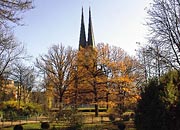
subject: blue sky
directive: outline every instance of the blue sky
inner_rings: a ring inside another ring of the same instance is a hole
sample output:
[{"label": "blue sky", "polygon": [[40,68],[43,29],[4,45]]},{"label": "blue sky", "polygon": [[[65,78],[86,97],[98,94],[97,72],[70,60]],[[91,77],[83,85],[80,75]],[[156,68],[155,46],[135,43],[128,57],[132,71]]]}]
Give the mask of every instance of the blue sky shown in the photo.
[{"label": "blue sky", "polygon": [[145,9],[149,4],[151,0],[34,0],[35,9],[26,12],[23,16],[23,22],[26,26],[19,26],[15,28],[15,35],[18,40],[24,44],[26,48],[28,53],[36,58],[41,54],[45,54],[52,45],[61,43],[65,46],[70,46],[77,50],[78,46],[80,29],[81,11],[82,5],[84,9],[84,13],[86,32],[87,34],[88,20],[88,14],[89,6],[91,6],[92,19],[95,38],[95,43],[106,43],[120,47],[126,51],[131,55],[135,55],[135,50],[137,47],[136,42],[145,43],[146,32],[147,28],[142,24],[145,23],[146,11]]}]

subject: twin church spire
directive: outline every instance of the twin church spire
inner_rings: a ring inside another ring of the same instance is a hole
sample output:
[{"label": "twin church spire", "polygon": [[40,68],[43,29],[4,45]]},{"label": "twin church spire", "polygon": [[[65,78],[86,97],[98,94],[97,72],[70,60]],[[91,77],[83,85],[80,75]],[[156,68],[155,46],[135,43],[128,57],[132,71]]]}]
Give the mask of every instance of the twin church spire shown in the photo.
[{"label": "twin church spire", "polygon": [[89,7],[89,17],[88,32],[88,37],[86,42],[86,35],[85,30],[84,19],[83,8],[82,8],[81,23],[80,33],[79,44],[79,50],[82,46],[82,48],[90,47],[94,47],[95,44],[94,37],[93,29],[91,15],[91,10]]}]

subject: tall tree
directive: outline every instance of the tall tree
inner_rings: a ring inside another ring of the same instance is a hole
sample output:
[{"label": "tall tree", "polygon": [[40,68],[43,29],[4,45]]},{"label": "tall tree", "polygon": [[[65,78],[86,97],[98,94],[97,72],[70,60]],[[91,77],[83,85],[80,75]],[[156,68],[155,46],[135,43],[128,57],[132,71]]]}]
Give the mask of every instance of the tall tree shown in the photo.
[{"label": "tall tree", "polygon": [[78,69],[79,69],[82,71],[77,74],[84,75],[84,77],[79,80],[83,81],[78,85],[82,86],[79,88],[80,94],[78,95],[83,96],[83,102],[87,104],[91,104],[95,106],[95,116],[98,116],[98,112],[99,102],[103,100],[101,99],[104,99],[105,91],[105,87],[103,79],[105,79],[107,78],[105,74],[103,72],[101,68],[99,68],[98,55],[97,50],[91,47],[86,47],[88,48],[82,48],[78,53]]},{"label": "tall tree", "polygon": [[24,64],[20,63],[15,63],[13,69],[11,73],[12,76],[11,77],[13,80],[17,82],[18,88],[18,98],[19,102],[20,100],[24,102],[28,102],[29,101],[30,91],[31,93],[35,83],[35,75],[34,68],[29,66],[25,66]]},{"label": "tall tree", "polygon": [[20,60],[24,58],[26,57],[22,55],[25,53],[24,52],[24,48],[21,44],[16,41],[12,33],[7,32],[9,31],[3,31],[3,29],[0,33],[0,74],[1,78],[4,72],[8,73],[12,65],[15,61]]},{"label": "tall tree", "polygon": [[132,58],[131,58],[120,48],[115,47],[111,47],[108,45],[102,44],[98,44],[97,48],[82,48],[78,54],[79,63],[78,67],[82,70],[78,73],[78,75],[83,73],[83,81],[80,85],[82,86],[77,90],[82,92],[84,94],[83,99],[86,99],[88,105],[89,104],[95,104],[95,115],[98,116],[98,107],[101,103],[106,104],[108,109],[108,104],[113,103],[117,105],[121,105],[126,102],[131,101],[133,101],[129,99],[135,99],[138,93],[137,94],[138,89],[135,89],[135,81],[137,74],[136,66],[138,62]]},{"label": "tall tree", "polygon": [[158,79],[159,79],[161,75],[162,75],[170,69],[172,67],[165,63],[165,61],[163,57],[160,56],[163,55],[169,55],[164,53],[164,49],[161,45],[157,44],[153,43],[155,44],[147,45],[141,47],[137,50],[137,54],[138,60],[140,64],[140,68],[142,69],[138,70],[143,74],[142,81],[143,83],[143,81],[147,83],[150,78],[154,77],[158,77]]},{"label": "tall tree", "polygon": [[109,66],[111,69],[111,75],[109,76],[110,80],[112,86],[114,91],[112,93],[112,101],[114,101],[118,107],[120,113],[123,112],[124,108],[125,108],[129,105],[136,102],[137,100],[139,91],[136,84],[136,79],[138,78],[139,74],[137,68],[138,62],[133,58],[127,55],[127,53],[125,53],[125,51],[120,48],[116,47],[112,47],[111,50],[111,61],[109,65],[111,66]]},{"label": "tall tree", "polygon": [[[149,18],[148,16],[147,26],[150,28],[150,34],[149,42],[153,45],[151,49],[152,50],[154,51],[157,59],[160,58],[166,65],[176,69],[179,70],[180,66],[180,62],[179,58],[180,48],[179,44],[180,42],[180,27],[179,29],[180,21],[180,1],[178,0],[153,0],[153,2],[150,7],[147,13],[148,13]],[[157,47],[161,47],[162,48],[160,54],[158,51]]]},{"label": "tall tree", "polygon": [[[103,88],[106,94],[105,94],[104,98],[105,102],[103,100],[103,102],[101,101],[102,104],[104,102],[105,105],[106,103],[107,110],[111,104],[111,107],[114,103],[109,101],[111,100],[109,99],[111,91],[112,91],[111,84],[110,80],[112,72],[110,62],[111,64],[111,48],[108,44],[100,43],[98,44],[97,45],[98,58],[97,60],[98,64],[98,68],[101,70],[104,75],[103,77],[104,77],[102,81],[101,79],[101,81],[104,86],[104,88]],[[106,75],[106,79],[105,77]]]},{"label": "tall tree", "polygon": [[8,30],[9,29],[4,29],[0,28],[0,93],[3,94],[4,92],[4,87],[3,89],[4,83],[4,81],[7,81],[12,71],[13,67],[16,62],[19,62],[27,57],[25,53],[23,45],[17,41],[14,37],[13,33]]},{"label": "tall tree", "polygon": [[75,51],[70,48],[71,47],[66,48],[62,45],[54,45],[49,49],[48,54],[47,54],[37,59],[37,66],[45,75],[46,87],[47,91],[49,89],[51,90],[53,95],[51,96],[55,96],[55,99],[57,103],[58,104],[56,105],[60,107],[60,109],[62,108],[63,98],[65,92],[71,83],[72,81],[70,77],[73,66],[73,61],[75,57]]}]

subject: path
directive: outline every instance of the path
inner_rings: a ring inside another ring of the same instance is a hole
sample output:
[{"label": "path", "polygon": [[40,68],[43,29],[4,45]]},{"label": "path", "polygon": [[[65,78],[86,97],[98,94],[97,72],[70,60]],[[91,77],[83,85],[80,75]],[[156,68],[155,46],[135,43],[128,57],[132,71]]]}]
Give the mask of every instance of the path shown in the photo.
[{"label": "path", "polygon": [[40,121],[30,121],[23,120],[19,121],[12,121],[14,122],[10,121],[0,122],[0,128],[3,128],[17,125],[18,124],[22,124],[33,123],[37,123]]}]

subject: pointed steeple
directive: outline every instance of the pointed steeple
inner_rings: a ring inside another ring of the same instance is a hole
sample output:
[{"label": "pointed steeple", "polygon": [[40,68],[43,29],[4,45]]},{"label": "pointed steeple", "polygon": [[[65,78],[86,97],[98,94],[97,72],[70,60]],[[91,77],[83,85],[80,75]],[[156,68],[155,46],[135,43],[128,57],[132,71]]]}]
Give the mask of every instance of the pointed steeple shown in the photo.
[{"label": "pointed steeple", "polygon": [[91,15],[91,10],[89,6],[89,19],[88,32],[88,41],[87,42],[88,46],[90,46],[94,47],[95,43],[93,29]]},{"label": "pointed steeple", "polygon": [[86,37],[85,32],[84,19],[83,11],[83,7],[82,6],[82,11],[81,20],[81,24],[80,33],[79,46],[79,50],[80,48],[81,47],[85,48],[86,46]]}]

